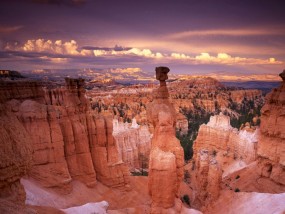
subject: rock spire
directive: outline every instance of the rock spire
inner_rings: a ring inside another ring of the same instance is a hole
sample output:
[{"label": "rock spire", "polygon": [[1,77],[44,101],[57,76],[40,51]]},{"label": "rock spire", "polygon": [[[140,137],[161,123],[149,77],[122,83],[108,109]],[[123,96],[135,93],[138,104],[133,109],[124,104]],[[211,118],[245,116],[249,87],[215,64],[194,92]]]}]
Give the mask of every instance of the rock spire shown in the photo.
[{"label": "rock spire", "polygon": [[[156,67],[156,79],[160,81],[160,86],[155,92],[154,101],[147,106],[147,115],[149,122],[154,126],[154,134],[151,147],[149,169],[149,192],[152,198],[151,213],[162,213],[174,208],[175,204],[175,199],[178,198],[178,193],[179,185],[183,177],[183,173],[184,153],[179,141],[175,136],[175,125],[176,123],[175,110],[173,106],[169,101],[168,91],[165,80],[168,79],[167,73],[169,72],[169,68],[165,67]],[[180,212],[180,210],[176,210],[176,214]]]}]

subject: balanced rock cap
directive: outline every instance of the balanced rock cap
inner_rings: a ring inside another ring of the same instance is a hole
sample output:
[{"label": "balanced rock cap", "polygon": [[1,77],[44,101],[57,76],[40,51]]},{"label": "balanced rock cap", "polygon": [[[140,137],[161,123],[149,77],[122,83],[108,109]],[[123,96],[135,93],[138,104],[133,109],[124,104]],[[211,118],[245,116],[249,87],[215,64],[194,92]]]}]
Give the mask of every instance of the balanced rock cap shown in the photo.
[{"label": "balanced rock cap", "polygon": [[171,70],[167,67],[159,66],[161,67],[156,67],[155,72],[156,70],[156,79],[160,81],[164,81],[168,79],[167,73]]}]

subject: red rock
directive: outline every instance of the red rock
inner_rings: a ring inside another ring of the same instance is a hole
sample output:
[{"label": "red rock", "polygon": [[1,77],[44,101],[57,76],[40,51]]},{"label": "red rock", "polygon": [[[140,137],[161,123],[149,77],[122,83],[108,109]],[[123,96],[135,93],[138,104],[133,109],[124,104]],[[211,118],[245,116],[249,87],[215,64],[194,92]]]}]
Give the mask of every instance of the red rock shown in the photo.
[{"label": "red rock", "polygon": [[132,125],[127,123],[118,122],[118,120],[114,118],[113,122],[114,126],[113,131],[113,135],[119,150],[119,160],[121,160],[128,165],[128,166],[132,172],[136,169],[147,168],[148,166],[148,161],[150,150],[151,135],[148,130],[148,126],[140,126],[133,121]]},{"label": "red rock", "polygon": [[[12,82],[7,89],[2,87],[0,91],[1,99],[5,103],[4,112],[11,111],[13,117],[18,116],[21,125],[25,128],[19,129],[19,132],[25,131],[30,138],[29,144],[33,150],[32,159],[32,166],[29,175],[34,178],[44,186],[56,188],[62,192],[67,193],[71,191],[70,183],[72,179],[80,180],[88,186],[94,186],[97,180],[106,180],[105,184],[112,186],[126,186],[128,183],[128,178],[129,174],[128,169],[124,163],[118,161],[119,156],[116,144],[112,135],[112,120],[106,116],[100,118],[96,112],[92,111],[88,101],[85,96],[85,91],[82,87],[83,81],[74,79],[66,78],[66,87],[48,90],[43,90],[39,84],[33,84],[29,82]],[[106,172],[104,177],[101,176],[102,172]],[[97,163],[93,163],[96,159]]]},{"label": "red rock", "polygon": [[231,91],[231,98],[234,102],[239,103],[241,103],[243,99],[252,100],[257,96],[261,96],[261,93],[263,93],[259,90],[234,90],[236,91]]},{"label": "red rock", "polygon": [[[278,184],[285,185],[285,169],[284,171],[285,163],[285,122],[284,118],[285,110],[285,84],[284,79],[280,87],[272,90],[266,97],[266,103],[261,110],[261,124],[260,128],[261,134],[259,141],[257,153],[259,157],[260,168],[262,169],[262,175],[269,178]],[[284,71],[279,75],[281,76],[285,73]]]},{"label": "red rock", "polygon": [[181,180],[182,182],[183,175],[184,153],[179,141],[175,136],[175,129],[176,119],[175,121],[176,114],[173,106],[168,99],[168,91],[164,81],[167,77],[167,74],[163,73],[164,69],[160,67],[156,70],[163,72],[158,75],[161,85],[155,93],[155,100],[147,106],[147,114],[149,122],[154,126],[154,134],[151,147],[149,167],[149,192],[152,198],[151,213],[160,213],[169,208],[174,207],[175,203],[175,198],[178,197],[178,191]]},{"label": "red rock", "polygon": [[15,115],[9,112],[5,112],[4,106],[0,103],[0,118],[1,116],[0,125],[0,190],[0,197],[4,200],[8,201],[22,205],[24,204],[26,195],[22,185],[20,183],[20,178],[25,175],[30,168],[32,163],[31,154],[32,156],[32,150],[31,139],[29,135],[23,126],[19,121]]}]

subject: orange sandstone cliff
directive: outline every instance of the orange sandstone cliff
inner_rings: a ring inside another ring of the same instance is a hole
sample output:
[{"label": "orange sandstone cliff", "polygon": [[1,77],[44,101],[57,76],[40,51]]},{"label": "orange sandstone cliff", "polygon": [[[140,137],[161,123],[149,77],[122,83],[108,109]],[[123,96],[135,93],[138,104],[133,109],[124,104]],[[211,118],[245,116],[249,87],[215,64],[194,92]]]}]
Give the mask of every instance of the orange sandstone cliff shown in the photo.
[{"label": "orange sandstone cliff", "polygon": [[[80,79],[72,79],[66,78],[66,87],[49,90],[47,89],[43,90],[41,86],[36,82],[29,81],[15,82],[10,82],[1,84],[1,107],[5,113],[12,120],[14,125],[20,127],[14,129],[17,134],[9,134],[11,140],[21,144],[21,141],[25,142],[21,152],[28,151],[32,151],[28,154],[19,156],[18,159],[23,156],[23,161],[18,165],[25,164],[25,160],[32,156],[31,165],[28,175],[38,181],[46,187],[52,187],[66,193],[71,192],[71,187],[70,183],[72,179],[80,180],[88,186],[95,186],[97,179],[108,186],[123,187],[128,185],[128,178],[129,174],[127,166],[119,159],[117,146],[112,134],[113,130],[112,116],[95,114],[95,112],[91,110],[83,88],[84,80]],[[2,119],[6,116],[1,117],[1,121],[5,127],[3,131],[10,128]],[[17,146],[10,148],[11,152],[17,152]],[[21,177],[21,171],[19,171],[17,180]],[[20,141],[16,139],[23,135]]]},{"label": "orange sandstone cliff", "polygon": [[134,171],[137,169],[146,169],[148,166],[149,155],[150,151],[151,139],[151,135],[146,125],[138,125],[135,118],[133,119],[131,124],[122,122],[115,118],[113,121],[113,135],[116,141],[118,147],[119,157],[124,163],[126,163],[130,170],[130,171]]}]

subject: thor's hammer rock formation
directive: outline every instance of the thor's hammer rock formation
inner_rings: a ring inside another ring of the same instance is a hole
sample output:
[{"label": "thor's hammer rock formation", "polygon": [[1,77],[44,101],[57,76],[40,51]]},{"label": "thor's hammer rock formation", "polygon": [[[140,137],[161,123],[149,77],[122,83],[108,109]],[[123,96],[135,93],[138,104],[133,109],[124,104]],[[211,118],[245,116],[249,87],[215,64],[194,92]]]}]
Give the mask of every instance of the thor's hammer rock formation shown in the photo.
[{"label": "thor's hammer rock formation", "polygon": [[[168,99],[169,95],[165,80],[168,79],[167,73],[169,72],[169,68],[165,67],[156,67],[156,79],[160,81],[160,86],[154,93],[154,101],[147,106],[147,114],[148,120],[153,126],[154,130],[154,134],[151,147],[149,167],[149,192],[152,198],[151,213],[161,213],[167,211],[167,209],[175,207],[175,198],[178,198],[178,193],[179,185],[183,178],[183,173],[184,153],[179,141],[175,136],[175,128],[176,120],[175,116],[176,114],[173,106]],[[177,210],[178,214],[181,211]]]}]

